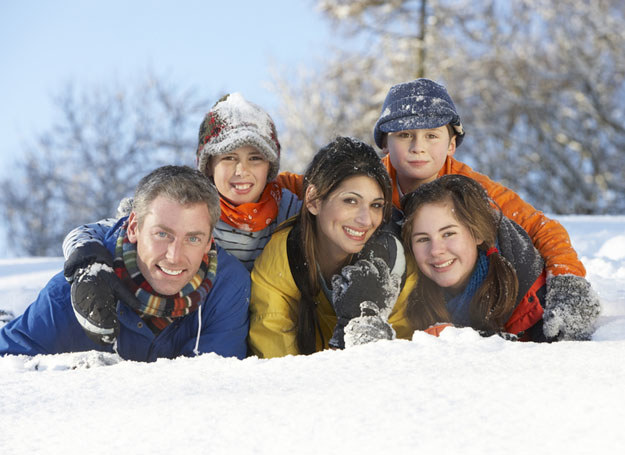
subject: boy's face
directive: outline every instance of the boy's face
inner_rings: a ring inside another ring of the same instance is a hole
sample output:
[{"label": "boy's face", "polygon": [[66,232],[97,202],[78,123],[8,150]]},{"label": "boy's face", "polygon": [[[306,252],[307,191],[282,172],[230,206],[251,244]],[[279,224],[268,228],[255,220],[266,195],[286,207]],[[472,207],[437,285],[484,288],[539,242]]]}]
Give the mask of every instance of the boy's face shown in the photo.
[{"label": "boy's face", "polygon": [[150,205],[148,212],[140,224],[135,211],[131,213],[128,222],[128,237],[131,243],[137,243],[137,265],[142,274],[155,291],[163,295],[172,295],[178,293],[196,274],[206,253],[210,250],[211,242],[212,223],[207,205],[203,202],[183,205],[164,196],[157,196]]},{"label": "boy's face", "polygon": [[270,164],[258,150],[251,146],[244,146],[225,154],[211,157],[208,166],[208,174],[212,176],[216,187],[220,194],[235,206],[247,203],[257,202],[266,186]]},{"label": "boy's face", "polygon": [[418,129],[387,133],[386,145],[382,150],[390,155],[390,161],[397,173],[397,178],[402,192],[406,194],[423,184],[436,179],[445,161],[447,156],[452,156],[455,152],[455,135],[451,140],[447,126],[445,125],[432,129]]}]

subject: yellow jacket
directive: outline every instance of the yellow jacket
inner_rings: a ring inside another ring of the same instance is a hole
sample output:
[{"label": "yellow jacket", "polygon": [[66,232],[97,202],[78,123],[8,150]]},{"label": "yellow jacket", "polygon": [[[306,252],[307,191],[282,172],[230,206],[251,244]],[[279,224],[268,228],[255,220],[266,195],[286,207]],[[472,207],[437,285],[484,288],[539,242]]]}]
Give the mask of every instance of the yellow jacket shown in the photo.
[{"label": "yellow jacket", "polygon": [[[262,358],[268,358],[299,354],[296,339],[296,309],[301,297],[291,272],[287,254],[287,238],[292,227],[276,231],[255,263],[251,275],[252,285],[250,307],[250,326],[248,342],[252,354]],[[413,331],[404,316],[404,310],[409,292],[416,284],[416,274],[413,267],[409,266],[405,285],[389,317],[389,321],[396,332],[398,338],[411,339]],[[319,323],[323,339],[317,334],[317,352],[328,348],[328,342],[332,335],[337,319],[333,308],[323,292],[319,292],[316,298]]]}]

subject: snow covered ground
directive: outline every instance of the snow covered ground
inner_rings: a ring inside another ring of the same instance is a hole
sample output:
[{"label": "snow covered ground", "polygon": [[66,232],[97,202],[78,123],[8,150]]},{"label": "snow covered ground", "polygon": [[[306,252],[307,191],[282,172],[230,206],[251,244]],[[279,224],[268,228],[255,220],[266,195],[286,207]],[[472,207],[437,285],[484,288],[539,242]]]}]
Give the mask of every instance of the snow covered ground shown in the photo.
[{"label": "snow covered ground", "polygon": [[[622,454],[625,449],[625,217],[589,217],[560,217],[587,269],[589,279],[601,297],[603,310],[593,341],[544,344],[506,342],[496,337],[482,338],[469,329],[445,329],[440,339],[419,333],[410,341],[381,342],[347,350],[268,360],[249,358],[243,361],[208,355],[142,364],[95,352],[49,356],[0,358],[0,452],[4,454],[33,453],[141,453],[372,454],[385,453],[522,454]],[[61,265],[59,258],[0,259],[1,308],[19,315]]]}]

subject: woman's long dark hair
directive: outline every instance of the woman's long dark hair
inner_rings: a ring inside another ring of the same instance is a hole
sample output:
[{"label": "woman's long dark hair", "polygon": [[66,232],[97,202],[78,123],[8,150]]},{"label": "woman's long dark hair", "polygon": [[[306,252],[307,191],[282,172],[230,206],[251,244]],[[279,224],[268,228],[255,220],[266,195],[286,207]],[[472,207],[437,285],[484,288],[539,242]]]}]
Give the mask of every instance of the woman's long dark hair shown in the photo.
[{"label": "woman's long dark hair", "polygon": [[296,337],[299,351],[303,354],[309,354],[316,351],[317,312],[315,298],[321,288],[317,268],[318,246],[316,216],[308,211],[306,203],[315,200],[325,201],[338,186],[346,179],[357,176],[369,176],[377,182],[384,194],[384,221],[389,220],[391,211],[392,191],[390,180],[385,167],[372,147],[358,140],[347,137],[339,137],[324,147],[315,155],[304,176],[303,194],[305,198],[309,187],[314,186],[314,194],[310,200],[304,200],[298,219],[301,231],[301,243],[308,272],[305,286],[301,290],[301,299],[298,306],[296,318]]},{"label": "woman's long dark hair", "polygon": [[[477,249],[485,251],[495,246],[499,225],[503,216],[500,209],[479,183],[468,177],[460,175],[446,175],[420,187],[402,199],[402,207],[406,217],[402,231],[402,237],[406,251],[412,251],[412,229],[413,221],[420,208],[426,204],[438,204],[448,202],[452,205],[455,218],[468,229],[473,237],[484,239]],[[490,255],[488,273],[483,283],[472,298],[470,305],[470,314],[471,326],[476,329],[487,330],[501,330],[515,305],[518,289],[518,281],[514,267],[497,251]],[[451,317],[447,310],[442,288],[424,275],[420,273],[417,284],[410,297],[406,307],[406,316],[416,330],[423,330],[438,322],[451,322]]]}]

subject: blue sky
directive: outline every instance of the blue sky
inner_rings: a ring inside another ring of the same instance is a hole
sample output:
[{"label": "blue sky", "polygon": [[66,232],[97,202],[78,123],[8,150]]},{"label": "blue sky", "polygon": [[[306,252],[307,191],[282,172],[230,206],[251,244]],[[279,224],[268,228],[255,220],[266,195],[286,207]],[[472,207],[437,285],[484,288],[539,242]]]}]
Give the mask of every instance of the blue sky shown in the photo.
[{"label": "blue sky", "polygon": [[322,56],[329,43],[331,26],[315,9],[315,2],[311,0],[230,0],[226,2],[190,0],[183,1],[145,0],[108,1],[74,0],[5,0],[0,3],[0,56],[2,64],[0,75],[0,158],[3,163],[0,175],[5,175],[19,151],[22,141],[50,127],[54,111],[51,99],[67,82],[74,82],[80,87],[126,81],[139,82],[144,72],[150,69],[180,87],[195,87],[199,95],[209,99],[222,92],[239,91],[271,112],[277,104],[274,95],[265,87],[270,78],[270,65],[293,67],[301,65],[311,66]]},{"label": "blue sky", "polygon": [[[331,24],[316,11],[314,0],[239,0],[219,1],[181,0],[177,1],[153,0],[2,0],[0,4],[0,153],[0,177],[9,175],[24,143],[52,126],[54,112],[52,98],[68,81],[85,88],[127,81],[133,84],[143,80],[143,73],[150,70],[181,88],[195,87],[199,96],[211,100],[221,93],[236,91],[273,113],[277,104],[276,97],[265,87],[271,79],[270,66],[287,67],[314,66],[331,44]],[[3,225],[0,221],[0,257],[7,257]]]}]

